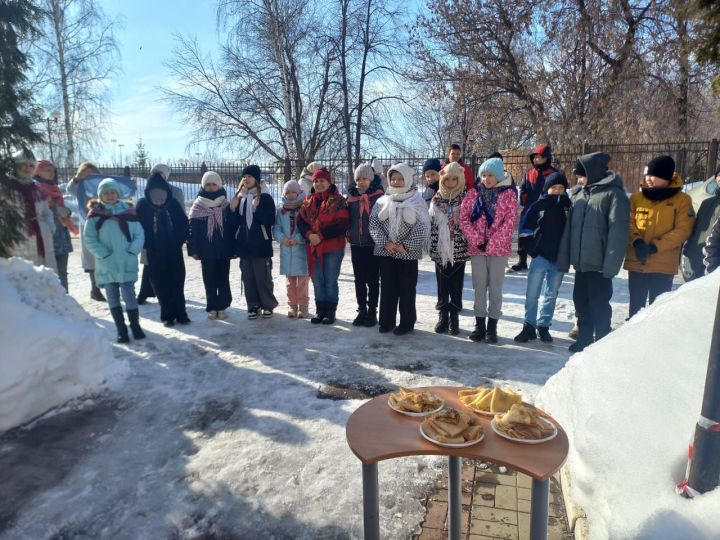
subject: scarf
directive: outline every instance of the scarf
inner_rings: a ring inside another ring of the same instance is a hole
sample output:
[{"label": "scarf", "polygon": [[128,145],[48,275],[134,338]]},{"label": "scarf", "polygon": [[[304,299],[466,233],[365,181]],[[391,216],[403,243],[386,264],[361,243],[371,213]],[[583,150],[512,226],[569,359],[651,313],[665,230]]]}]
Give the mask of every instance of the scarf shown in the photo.
[{"label": "scarf", "polygon": [[299,208],[303,203],[306,197],[305,191],[301,191],[297,197],[294,201],[289,200],[284,194],[282,198],[283,208],[287,210],[295,210]]},{"label": "scarf", "polygon": [[215,229],[219,231],[220,236],[224,236],[224,210],[229,204],[226,198],[226,193],[223,188],[218,191],[213,193],[209,193],[203,190],[200,191],[190,210],[189,216],[191,219],[196,218],[200,219],[207,218],[207,239],[211,242]]},{"label": "scarf", "polygon": [[473,207],[471,215],[471,222],[476,222],[484,214],[487,222],[487,228],[491,227],[494,221],[498,196],[504,191],[510,189],[515,189],[514,186],[507,186],[488,188],[481,184],[477,185],[478,195]]},{"label": "scarf", "polygon": [[665,188],[642,188],[641,190],[644,196],[648,199],[652,201],[660,201],[668,199],[680,192],[683,189],[679,187],[667,187]]},{"label": "scarf", "polygon": [[172,239],[173,225],[171,216],[166,203],[160,206],[151,203],[151,205],[153,212],[153,235],[157,242],[161,245],[166,242],[171,243]]},{"label": "scarf", "polygon": [[97,217],[98,219],[95,225],[96,230],[99,231],[106,220],[116,221],[128,242],[131,242],[132,240],[129,228],[129,222],[138,222],[139,220],[134,207],[130,207],[118,214],[114,214],[101,203],[91,206],[87,219]]},{"label": "scarf", "polygon": [[318,231],[318,219],[320,214],[333,213],[346,207],[346,200],[338,193],[336,185],[332,184],[324,193],[318,193],[313,190],[310,196],[303,201],[300,215],[311,227],[314,233]]},{"label": "scarf", "polygon": [[65,206],[64,200],[62,192],[57,184],[51,180],[47,180],[39,177],[34,177],[35,184],[44,199],[50,199],[58,206]]},{"label": "scarf", "polygon": [[[263,193],[269,193],[263,182],[259,182],[252,188],[248,189],[243,185],[240,191],[241,197],[244,198],[239,207],[239,212],[241,217],[245,215],[247,230],[251,230],[255,211],[260,201],[260,195]],[[246,212],[249,208],[250,210]]]},{"label": "scarf", "polygon": [[359,217],[360,225],[359,229],[361,236],[365,233],[362,225],[365,215],[369,216],[371,212],[371,197],[383,195],[384,191],[381,185],[379,177],[375,176],[368,189],[361,193],[354,182],[348,187],[348,192],[347,203],[353,203],[358,202],[360,213]]},{"label": "scarf", "polygon": [[452,199],[446,199],[440,192],[433,197],[429,211],[431,218],[437,225],[438,236],[437,251],[441,258],[442,266],[447,264],[454,265],[454,229],[459,220],[460,203],[464,194],[464,183],[460,192]]},{"label": "scarf", "polygon": [[31,178],[12,177],[16,182],[11,182],[10,186],[18,192],[22,198],[24,207],[24,214],[25,224],[27,232],[30,237],[35,236],[38,253],[41,257],[45,257],[45,251],[37,214],[35,205],[38,200],[38,192]]},{"label": "scarf", "polygon": [[[380,221],[389,221],[389,240],[396,243],[402,223],[412,226],[419,220],[426,225],[428,231],[430,228],[430,217],[427,208],[427,204],[417,190],[417,186],[414,183],[406,192],[398,193],[393,193],[393,188],[389,188],[388,193],[379,200],[377,204],[382,205],[378,215]],[[426,243],[429,248],[429,234]]]}]

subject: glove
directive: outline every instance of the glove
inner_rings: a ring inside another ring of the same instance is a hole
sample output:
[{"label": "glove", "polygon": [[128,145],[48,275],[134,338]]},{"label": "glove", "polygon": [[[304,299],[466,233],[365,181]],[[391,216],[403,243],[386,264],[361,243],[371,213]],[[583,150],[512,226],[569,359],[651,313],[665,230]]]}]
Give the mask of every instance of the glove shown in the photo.
[{"label": "glove", "polygon": [[654,244],[649,244],[648,246],[650,255],[654,254],[658,252],[658,249],[656,245]]},{"label": "glove", "polygon": [[[635,254],[640,263],[644,265],[646,262],[648,257],[651,252],[650,246],[644,241],[639,239],[633,243]],[[658,250],[655,248],[655,252]]]}]

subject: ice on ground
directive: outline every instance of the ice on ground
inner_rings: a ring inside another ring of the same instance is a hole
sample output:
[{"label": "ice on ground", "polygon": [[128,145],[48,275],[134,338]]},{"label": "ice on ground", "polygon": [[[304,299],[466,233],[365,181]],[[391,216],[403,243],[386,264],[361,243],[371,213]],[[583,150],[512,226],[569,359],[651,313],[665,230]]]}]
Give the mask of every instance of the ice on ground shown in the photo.
[{"label": "ice on ground", "polygon": [[573,482],[570,495],[588,514],[591,538],[648,538],[678,539],[720,538],[720,488],[690,501],[675,495],[674,486],[684,478],[688,446],[700,413],[720,279],[719,271],[657,298],[655,303],[606,338],[571,358],[565,367],[550,379],[538,395],[538,403],[559,420],[568,433],[571,443],[568,464]]},{"label": "ice on ground", "polygon": [[35,267],[25,259],[0,259],[0,378],[0,433],[28,421],[73,398],[98,391],[109,373],[118,373],[110,344],[105,333],[71,296],[66,295],[57,277],[51,269]]}]

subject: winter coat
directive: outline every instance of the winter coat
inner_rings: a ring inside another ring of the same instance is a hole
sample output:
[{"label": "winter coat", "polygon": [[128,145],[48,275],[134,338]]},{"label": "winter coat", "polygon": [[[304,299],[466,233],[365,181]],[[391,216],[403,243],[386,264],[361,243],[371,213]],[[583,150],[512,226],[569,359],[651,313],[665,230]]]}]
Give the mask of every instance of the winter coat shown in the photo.
[{"label": "winter coat", "polygon": [[322,261],[324,254],[344,249],[346,244],[346,233],[349,226],[349,214],[346,201],[338,191],[335,185],[331,184],[327,191],[318,194],[312,188],[310,196],[306,198],[302,205],[297,225],[306,240],[310,234],[318,234],[321,240],[317,246],[312,246],[310,242],[306,242],[306,248],[310,274],[313,275],[313,256]]},{"label": "winter coat", "polygon": [[715,222],[708,237],[703,251],[705,256],[704,261],[707,273],[713,272],[720,264],[720,217]]},{"label": "winter coat", "polygon": [[[391,237],[391,228],[390,219],[381,220],[379,215],[385,204],[390,204],[391,195],[387,194],[380,198],[373,208],[369,223],[370,233],[375,243],[374,254],[376,256],[405,260],[419,260],[428,249],[430,234],[430,220],[426,203],[414,186],[412,198],[416,199],[412,207],[417,214],[414,223],[410,223],[403,217],[398,228],[397,236],[393,241]],[[385,247],[389,241],[402,244],[406,250],[405,254],[386,252]]]},{"label": "winter coat", "polygon": [[[299,207],[292,210],[281,207],[277,209],[275,224],[273,228],[273,236],[280,246],[280,274],[287,276],[308,276],[308,266],[306,248],[306,242],[297,224],[300,211]],[[292,246],[288,246],[283,243],[285,238],[294,239],[297,243]]]},{"label": "winter coat", "polygon": [[694,278],[700,277],[704,275],[706,270],[704,263],[704,255],[703,250],[714,225],[720,217],[720,187],[718,187],[713,197],[703,200],[698,210],[692,235],[685,244],[684,253],[689,260],[693,273]]},{"label": "winter coat", "polygon": [[224,189],[214,193],[208,193],[202,190],[198,193],[198,197],[190,211],[188,246],[188,255],[192,257],[198,256],[200,260],[208,260],[229,259],[233,257],[233,248],[234,240],[232,227],[229,223],[229,216],[225,209],[229,203],[226,199],[223,204],[219,205],[220,213],[219,223],[213,227],[209,236],[208,233],[208,221],[210,217],[199,216],[202,212],[200,198],[203,197],[214,200],[218,197],[226,197],[226,193]]},{"label": "winter coat", "polygon": [[[137,281],[138,275],[138,256],[144,246],[144,236],[143,227],[137,219],[134,206],[125,201],[119,201],[112,205],[106,205],[96,200],[90,200],[90,212],[84,226],[84,237],[87,248],[95,258],[95,280],[98,285],[104,285],[110,283],[124,283]],[[129,238],[124,233],[119,222],[111,216],[122,216],[126,221]],[[109,218],[104,219],[98,214],[105,214]]]},{"label": "winter coat", "polygon": [[[145,189],[145,197],[138,201],[136,212],[143,229],[145,238],[144,249],[153,254],[160,256],[173,254],[180,250],[188,237],[188,219],[184,210],[173,196],[170,185],[163,178],[160,174],[155,174],[149,180]],[[155,189],[161,189],[167,191],[167,198],[164,204],[158,206],[152,203],[149,192]]]},{"label": "winter coat", "polygon": [[535,202],[531,204],[523,215],[519,229],[519,242],[532,257],[541,256],[547,260],[553,262],[557,260],[561,242],[571,204],[570,198],[566,195],[552,196],[545,193]]},{"label": "winter coat", "polygon": [[539,144],[530,155],[531,163],[533,155],[540,154],[549,160],[540,168],[534,166],[525,172],[520,188],[520,204],[525,212],[528,210],[529,206],[539,199],[542,194],[545,181],[547,176],[557,171],[557,169],[551,166],[552,155],[550,147],[546,144]]},{"label": "winter coat", "polygon": [[[273,254],[272,241],[272,227],[275,222],[275,204],[273,198],[266,190],[263,184],[259,184],[262,191],[259,196],[259,201],[254,209],[247,195],[243,195],[237,208],[233,211],[227,210],[234,238],[234,254],[242,258],[271,258]],[[252,214],[252,223],[248,225],[249,214]]]},{"label": "winter coat", "polygon": [[461,204],[460,215],[460,221],[461,227],[467,239],[469,256],[475,256],[484,255],[502,257],[509,257],[512,249],[512,237],[517,221],[517,191],[508,175],[506,178],[491,190],[497,190],[497,199],[494,208],[495,214],[494,219],[490,225],[484,211],[476,221],[472,220],[473,209],[481,191],[486,189],[479,183],[477,189],[471,189],[464,198]]},{"label": "winter coat", "polygon": [[363,194],[359,193],[354,180],[349,184],[347,202],[350,219],[350,227],[348,231],[348,238],[352,246],[374,246],[374,242],[369,232],[369,221],[372,210],[375,204],[380,197],[384,195],[384,191],[381,184],[381,178],[376,174],[367,191]]},{"label": "winter coat", "polygon": [[467,241],[460,226],[460,209],[462,201],[466,193],[464,189],[461,193],[451,199],[445,199],[438,190],[431,202],[430,209],[431,225],[430,256],[433,261],[443,266],[449,262],[448,260],[443,261],[440,244],[440,227],[445,227],[449,232],[447,238],[452,242],[453,264],[467,261],[469,258]]},{"label": "winter coat", "polygon": [[[72,252],[73,248],[69,229],[60,218],[69,218],[71,211],[65,207],[64,198],[61,191],[55,182],[38,177],[33,177],[35,184],[44,198],[48,203],[50,209],[53,214],[54,227],[53,240],[54,253],[56,257],[68,254]],[[79,232],[75,230],[75,235]]]},{"label": "winter coat", "polygon": [[558,270],[567,272],[571,263],[578,272],[601,272],[605,278],[612,278],[620,271],[629,237],[629,222],[630,204],[620,175],[606,169],[611,157],[603,153],[594,153],[579,157],[587,173],[588,183],[575,193],[562,240],[557,262]]},{"label": "winter coat", "polygon": [[[650,190],[646,188],[632,195],[630,201],[630,236],[625,256],[624,268],[630,271],[644,273],[658,273],[674,275],[678,272],[680,249],[691,234],[695,220],[695,216],[690,196],[682,192],[683,181],[679,174],[675,173],[669,186],[661,190]],[[657,247],[657,253],[649,254],[644,264],[639,261],[635,252],[634,243],[639,240]]]}]

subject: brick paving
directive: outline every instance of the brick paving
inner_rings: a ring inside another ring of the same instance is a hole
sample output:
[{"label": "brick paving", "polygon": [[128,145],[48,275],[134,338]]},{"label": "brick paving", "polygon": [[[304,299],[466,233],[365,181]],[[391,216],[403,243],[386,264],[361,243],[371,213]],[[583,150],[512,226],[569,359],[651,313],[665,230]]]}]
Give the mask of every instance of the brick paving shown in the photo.
[{"label": "brick paving", "polygon": [[[531,478],[523,474],[494,465],[472,460],[462,460],[462,501],[463,515],[461,537],[465,540],[486,540],[493,539],[516,540],[529,540],[531,485]],[[421,533],[413,537],[413,540],[439,540],[448,538],[447,521],[447,468],[434,492],[427,497],[427,511]],[[550,480],[548,540],[568,540],[574,537],[569,530],[558,474]]]}]

